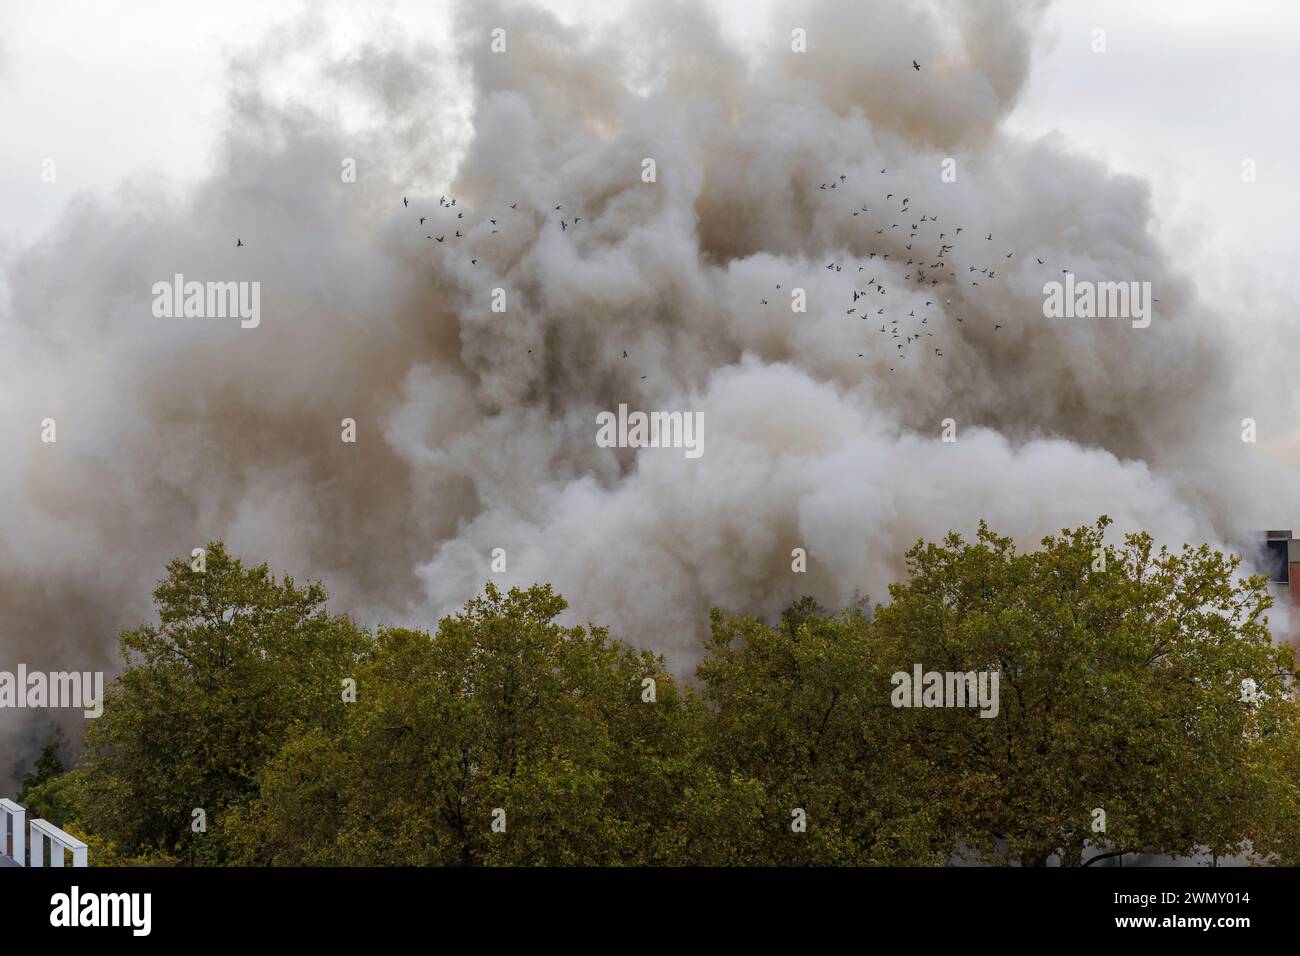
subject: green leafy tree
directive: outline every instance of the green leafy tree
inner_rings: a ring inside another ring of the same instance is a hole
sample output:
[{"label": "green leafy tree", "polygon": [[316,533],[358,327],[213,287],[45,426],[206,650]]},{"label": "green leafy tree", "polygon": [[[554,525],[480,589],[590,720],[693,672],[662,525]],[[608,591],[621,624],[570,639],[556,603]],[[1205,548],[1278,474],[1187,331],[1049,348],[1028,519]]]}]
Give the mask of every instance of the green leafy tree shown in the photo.
[{"label": "green leafy tree", "polygon": [[[218,542],[208,544],[205,571],[194,571],[186,560],[173,561],[154,593],[159,623],[121,633],[120,641],[126,669],[105,693],[104,712],[86,730],[79,822],[129,856],[157,852],[212,864],[225,859],[220,818],[227,810],[256,794],[258,772],[278,753],[296,724],[330,728],[343,719],[342,679],[351,675],[369,637],[347,618],[326,612],[324,590],[316,582],[300,588],[290,577],[277,582],[264,564],[248,569]],[[195,808],[206,814],[207,832],[194,832]]]},{"label": "green leafy tree", "polygon": [[618,864],[686,861],[702,847],[726,848],[726,834],[699,837],[689,815],[692,807],[709,813],[707,795],[721,788],[698,760],[706,714],[694,696],[679,689],[661,659],[611,640],[603,628],[561,627],[555,620],[567,605],[547,585],[503,593],[491,585],[460,613],[442,621],[435,635],[404,629],[383,630],[359,670],[358,697],[340,728],[303,727],[262,774],[260,798],[226,822],[230,841],[239,845],[243,862],[294,864]]},{"label": "green leafy tree", "polygon": [[59,751],[63,742],[62,731],[58,730],[54,738],[45,744],[35,762],[32,770],[23,776],[17,802],[26,806],[30,800],[32,791],[50,780],[63,774],[66,768],[59,756]]},{"label": "green leafy tree", "polygon": [[[919,544],[908,552],[910,580],[896,585],[874,621],[886,670],[999,671],[1001,708],[993,720],[954,707],[895,710],[910,753],[928,768],[922,779],[943,784],[930,797],[946,809],[959,850],[979,859],[1028,865],[1089,863],[1118,853],[1187,854],[1205,847],[1217,856],[1243,852],[1278,803],[1283,756],[1295,742],[1294,657],[1289,647],[1272,646],[1264,617],[1270,602],[1263,579],[1237,577],[1238,561],[1206,547],[1156,551],[1146,534],[1128,535],[1121,549],[1104,545],[1105,516],[1097,524],[1043,539],[1041,550],[1024,554],[982,524],[974,544],[951,534],[942,544]],[[1104,832],[1094,829],[1098,809],[1104,812]]]},{"label": "green leafy tree", "polygon": [[712,709],[710,762],[751,785],[757,797],[757,818],[748,831],[742,862],[757,865],[889,865],[942,863],[948,847],[939,816],[926,799],[925,765],[897,746],[898,729],[883,686],[887,684],[878,644],[862,601],[838,615],[828,615],[809,597],[788,608],[775,628],[752,618],[713,613],[707,656],[697,671]]}]

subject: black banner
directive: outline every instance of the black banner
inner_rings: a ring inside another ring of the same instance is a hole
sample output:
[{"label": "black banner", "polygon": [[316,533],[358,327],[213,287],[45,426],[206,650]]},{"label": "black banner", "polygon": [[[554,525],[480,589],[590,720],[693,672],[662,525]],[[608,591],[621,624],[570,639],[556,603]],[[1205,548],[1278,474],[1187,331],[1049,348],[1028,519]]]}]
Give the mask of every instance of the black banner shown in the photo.
[{"label": "black banner", "polygon": [[936,869],[429,869],[29,869],[4,872],[2,916],[6,941],[34,936],[56,939],[75,932],[80,943],[100,940],[225,943],[294,941],[330,943],[401,941],[415,934],[467,931],[493,941],[531,938],[536,943],[697,930],[733,941],[782,931],[851,932],[856,939],[923,928],[939,943],[1016,940],[1041,941],[1044,926],[1060,930],[1185,941],[1194,935],[1228,946],[1242,933],[1279,934],[1292,923],[1295,871],[1266,868],[1167,867],[1061,870],[956,868]]}]

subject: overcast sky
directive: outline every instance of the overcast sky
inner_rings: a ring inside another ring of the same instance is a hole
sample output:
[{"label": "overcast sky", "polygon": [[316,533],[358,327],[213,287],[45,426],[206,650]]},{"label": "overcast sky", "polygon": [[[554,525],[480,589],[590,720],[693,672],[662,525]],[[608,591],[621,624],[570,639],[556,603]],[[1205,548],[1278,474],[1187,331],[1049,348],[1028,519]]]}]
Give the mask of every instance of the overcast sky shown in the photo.
[{"label": "overcast sky", "polygon": [[[1262,292],[1261,307],[1298,302],[1286,268],[1300,253],[1300,239],[1287,211],[1300,207],[1300,186],[1289,170],[1300,150],[1300,130],[1289,101],[1300,85],[1300,59],[1294,52],[1300,29],[1300,5],[1282,0],[1148,0],[1144,2],[1063,0],[1048,10],[1027,95],[1012,119],[1012,127],[1030,136],[1057,129],[1080,149],[1148,178],[1155,189],[1161,236],[1194,254],[1206,294]],[[106,191],[131,172],[152,171],[180,181],[195,179],[210,161],[223,107],[228,55],[262,36],[270,25],[298,17],[302,3],[235,0],[218,5],[175,2],[21,2],[0,1],[0,112],[6,132],[0,139],[0,176],[5,198],[0,238],[8,244],[34,241],[79,190]],[[337,7],[328,18],[340,41],[363,36],[389,11],[406,28],[445,44],[446,2]],[[710,3],[729,34],[750,40],[765,31],[782,6],[770,0]],[[542,0],[565,21],[612,22],[619,7],[605,0]],[[1238,255],[1261,230],[1271,233],[1276,256],[1257,262]],[[1258,183],[1241,183],[1241,160],[1247,156],[1258,161]],[[41,162],[51,156],[58,164],[58,184],[41,184]],[[1091,52],[1092,30],[1106,29],[1107,53]]]}]

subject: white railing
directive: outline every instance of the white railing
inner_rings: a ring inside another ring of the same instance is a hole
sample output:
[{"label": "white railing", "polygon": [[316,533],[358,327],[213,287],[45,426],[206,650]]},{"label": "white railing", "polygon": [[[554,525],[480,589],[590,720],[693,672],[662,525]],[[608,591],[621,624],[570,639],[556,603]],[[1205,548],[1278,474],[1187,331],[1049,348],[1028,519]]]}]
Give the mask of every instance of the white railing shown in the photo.
[{"label": "white railing", "polygon": [[[0,798],[0,855],[8,856],[20,865],[25,865],[25,841],[26,829],[25,825],[26,811],[22,806],[7,798]],[[12,833],[12,845],[9,839]]]},{"label": "white railing", "polygon": [[71,853],[73,867],[88,867],[88,849],[87,845],[44,819],[33,819],[30,824],[30,861],[26,852],[25,808],[10,799],[0,798],[0,853],[7,855],[20,866],[45,867],[45,843],[49,843],[49,867],[61,867],[65,865],[65,851]]},{"label": "white railing", "polygon": [[50,844],[50,867],[64,867],[64,850],[69,851],[72,855],[72,867],[86,867],[88,863],[88,849],[86,844],[45,820],[38,819],[31,821],[31,850],[30,867],[40,867],[44,865],[44,843],[47,839]]}]

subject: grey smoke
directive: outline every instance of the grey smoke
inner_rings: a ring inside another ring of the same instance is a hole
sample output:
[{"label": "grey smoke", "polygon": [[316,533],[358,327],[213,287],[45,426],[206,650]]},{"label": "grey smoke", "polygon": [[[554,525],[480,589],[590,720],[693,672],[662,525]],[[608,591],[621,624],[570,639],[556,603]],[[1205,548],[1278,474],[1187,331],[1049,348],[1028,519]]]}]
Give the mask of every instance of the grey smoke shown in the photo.
[{"label": "grey smoke", "polygon": [[[3,666],[117,670],[115,632],[149,618],[151,589],[169,560],[214,537],[274,568],[325,579],[335,605],[368,622],[429,626],[483,587],[494,547],[508,553],[502,584],[550,581],[571,602],[573,618],[611,624],[616,635],[665,652],[682,673],[694,666],[709,606],[771,614],[805,592],[834,607],[861,593],[881,599],[915,538],[972,531],[980,517],[1025,543],[1108,512],[1122,531],[1147,528],[1163,541],[1241,544],[1243,531],[1298,512],[1281,475],[1239,440],[1243,416],[1268,424],[1272,401],[1245,375],[1238,344],[1150,230],[1150,189],[1051,137],[1024,142],[1001,129],[1029,75],[1037,6],[899,3],[815,3],[774,20],[771,45],[750,62],[694,6],[654,6],[604,32],[575,30],[532,8],[465,4],[458,22],[458,62],[394,34],[333,54],[312,18],[280,29],[232,63],[229,122],[212,175],[191,190],[134,177],[110,200],[78,200],[42,241],[5,261],[5,401],[0,549]],[[907,291],[903,235],[877,235],[849,213],[863,203],[883,213],[883,181],[961,235],[957,284]],[[1158,302],[1149,330],[1114,321],[1044,320],[1038,256],[1085,279],[1152,282]],[[596,415],[626,402],[631,408],[702,410],[710,436],[705,456],[597,448]],[[192,279],[261,282],[262,324],[152,318],[150,286],[180,271]],[[843,314],[862,263],[887,286],[891,315],[924,308],[945,358],[915,352],[898,366],[872,322]],[[318,100],[277,98],[272,67],[292,56],[315,64]],[[440,182],[466,213],[459,244],[429,242],[417,216],[436,216]],[[50,729],[0,712],[0,740],[27,755]],[[999,278],[970,288],[960,272],[967,260],[995,266]],[[364,105],[369,121],[346,128],[333,104],[344,97]],[[447,91],[472,83],[472,113],[458,114]],[[510,53],[490,53],[489,30],[506,28]],[[58,444],[40,444],[39,421],[57,418]],[[788,290],[807,289],[808,313],[790,313]],[[808,549],[808,574],[790,573],[792,548]],[[809,53],[789,52],[794,26],[808,30]],[[357,419],[358,444],[338,440],[343,417]],[[958,421],[957,444],[939,442],[942,418]],[[489,310],[494,286],[508,290],[506,314]],[[940,182],[940,162],[957,159],[958,182]],[[562,234],[554,205],[584,220]],[[645,156],[657,160],[658,183],[640,182]],[[358,182],[340,181],[343,158],[357,159]],[[816,187],[843,172],[843,193]]]}]

